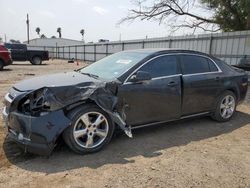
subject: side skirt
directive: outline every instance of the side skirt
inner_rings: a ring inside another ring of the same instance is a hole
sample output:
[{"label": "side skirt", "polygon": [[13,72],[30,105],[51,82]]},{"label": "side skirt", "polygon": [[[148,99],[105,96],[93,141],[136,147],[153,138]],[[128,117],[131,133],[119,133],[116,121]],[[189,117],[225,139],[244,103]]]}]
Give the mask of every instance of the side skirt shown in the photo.
[{"label": "side skirt", "polygon": [[138,125],[138,126],[131,127],[131,129],[136,129],[150,126],[159,124],[171,122],[180,120],[185,119],[191,118],[194,117],[202,116],[210,114],[210,112],[201,112],[203,113],[199,113],[186,116],[183,116],[179,119],[174,119],[166,121],[156,122],[151,123],[142,125]]}]

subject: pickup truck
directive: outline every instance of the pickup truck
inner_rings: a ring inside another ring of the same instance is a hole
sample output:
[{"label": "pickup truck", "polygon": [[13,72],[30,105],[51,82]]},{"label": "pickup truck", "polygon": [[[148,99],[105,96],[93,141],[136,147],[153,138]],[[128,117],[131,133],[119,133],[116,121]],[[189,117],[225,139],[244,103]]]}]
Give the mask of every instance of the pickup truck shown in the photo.
[{"label": "pickup truck", "polygon": [[12,64],[12,59],[9,51],[2,45],[0,45],[0,70],[2,70],[4,66],[6,66]]},{"label": "pickup truck", "polygon": [[13,61],[29,61],[34,65],[39,65],[45,60],[49,60],[49,58],[48,51],[36,50],[28,50],[26,44],[17,44],[5,43],[4,46],[11,51],[11,54]]}]

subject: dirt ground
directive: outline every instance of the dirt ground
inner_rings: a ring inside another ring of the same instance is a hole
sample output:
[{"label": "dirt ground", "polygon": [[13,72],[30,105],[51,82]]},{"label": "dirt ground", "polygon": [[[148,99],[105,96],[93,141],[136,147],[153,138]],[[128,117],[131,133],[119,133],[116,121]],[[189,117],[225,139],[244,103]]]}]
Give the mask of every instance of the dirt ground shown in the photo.
[{"label": "dirt ground", "polygon": [[[24,154],[16,145],[16,144],[5,138],[2,121],[0,121],[0,187],[75,187],[177,187],[250,187],[250,93],[249,91],[246,101],[237,108],[237,112],[231,121],[226,123],[218,123],[207,117],[176,122],[140,129],[133,131],[134,138],[131,139],[123,134],[117,135],[105,149],[97,153],[83,156],[73,153],[65,146],[58,148],[49,158],[28,154]],[[50,73],[73,70],[85,65],[68,64],[66,61],[54,60],[40,66],[33,66],[28,63],[16,63],[0,73],[0,98],[3,99],[4,95],[13,84],[23,79]],[[0,108],[4,105],[0,104]]]}]

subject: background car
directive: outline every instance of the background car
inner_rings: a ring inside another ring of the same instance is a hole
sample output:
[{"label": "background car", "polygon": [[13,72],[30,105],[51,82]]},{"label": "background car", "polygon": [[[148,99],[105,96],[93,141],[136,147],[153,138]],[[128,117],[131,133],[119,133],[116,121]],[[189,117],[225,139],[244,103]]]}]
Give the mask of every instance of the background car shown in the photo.
[{"label": "background car", "polygon": [[9,51],[2,45],[0,45],[0,70],[2,70],[4,66],[8,66],[8,65],[12,64],[12,59]]},{"label": "background car", "polygon": [[220,122],[228,121],[233,115],[238,104],[243,101],[246,95],[248,85],[247,80],[247,75],[243,70],[232,67],[220,60],[204,53],[189,50],[159,49],[146,49],[140,50],[124,51],[111,55],[75,72],[60,73],[34,78],[15,84],[5,96],[5,107],[3,113],[9,135],[13,139],[28,151],[39,154],[46,155],[50,154],[55,146],[58,139],[62,136],[67,145],[75,152],[82,154],[99,151],[110,141],[114,132],[117,127],[123,130],[128,136],[132,137],[131,129],[156,124],[193,117],[207,115]]},{"label": "background car", "polygon": [[4,46],[11,51],[11,54],[13,61],[29,61],[34,65],[38,65],[42,64],[42,61],[49,60],[49,56],[48,51],[38,50],[28,50],[27,45],[25,44],[17,44],[5,43]]}]

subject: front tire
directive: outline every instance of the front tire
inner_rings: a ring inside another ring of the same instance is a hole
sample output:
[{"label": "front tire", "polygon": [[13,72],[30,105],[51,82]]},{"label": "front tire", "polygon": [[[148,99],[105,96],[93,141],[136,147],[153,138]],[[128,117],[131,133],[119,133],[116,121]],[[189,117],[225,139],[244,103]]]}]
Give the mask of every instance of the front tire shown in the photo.
[{"label": "front tire", "polygon": [[235,94],[231,91],[225,91],[218,99],[216,106],[216,110],[215,111],[212,115],[211,117],[215,120],[220,122],[224,122],[230,120],[234,114],[236,109],[237,104],[236,103],[236,98]]},{"label": "front tire", "polygon": [[91,153],[96,152],[100,150],[109,143],[113,135],[114,129],[115,127],[113,122],[110,118],[108,114],[97,106],[92,104],[87,104],[71,111],[68,116],[72,121],[71,126],[66,129],[63,134],[63,138],[66,143],[70,148],[72,150],[77,153],[82,154]]}]

